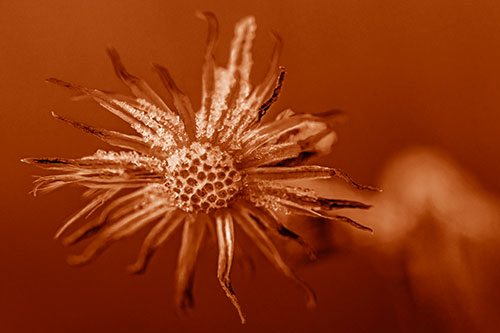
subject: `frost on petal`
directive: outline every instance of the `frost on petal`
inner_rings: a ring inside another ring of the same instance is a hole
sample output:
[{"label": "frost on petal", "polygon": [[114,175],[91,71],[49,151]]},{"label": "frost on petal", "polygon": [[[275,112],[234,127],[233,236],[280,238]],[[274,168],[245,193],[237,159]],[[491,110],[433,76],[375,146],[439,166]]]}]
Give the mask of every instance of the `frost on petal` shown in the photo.
[{"label": "frost on petal", "polygon": [[203,133],[203,136],[210,137],[222,135],[229,129],[233,129],[233,125],[231,121],[234,115],[242,111],[242,107],[251,90],[249,78],[252,65],[251,48],[255,34],[256,26],[254,17],[248,17],[239,21],[235,28],[235,34],[231,44],[231,51],[227,67],[216,67],[214,74],[214,90],[212,95],[207,127]]},{"label": "frost on petal", "polygon": [[232,139],[232,144],[238,146],[240,138],[251,126],[257,124],[271,106],[278,98],[284,78],[285,72],[283,67],[278,67],[278,63],[281,52],[282,46],[281,38],[277,35],[273,34],[275,40],[275,44],[272,56],[268,66],[267,73],[262,83],[255,87],[251,94],[246,101],[245,109],[234,115],[233,126],[234,131]]},{"label": "frost on petal", "polygon": [[52,113],[53,117],[59,120],[66,122],[74,127],[94,136],[111,145],[118,147],[132,150],[146,154],[151,154],[162,155],[162,152],[151,147],[142,137],[120,133],[115,131],[98,128],[79,122],[74,121]]},{"label": "frost on petal", "polygon": [[356,182],[348,175],[340,169],[315,165],[306,165],[308,166],[283,167],[285,166],[259,167],[250,167],[243,170],[246,175],[248,180],[294,180],[317,179],[328,179],[333,177],[337,177],[357,189],[375,191],[380,191],[376,188],[368,185],[363,185]]},{"label": "frost on petal", "polygon": [[118,152],[98,150],[94,155],[83,157],[84,158],[74,159],[53,157],[43,158],[26,158],[21,161],[47,169],[52,169],[61,171],[88,172],[101,171],[105,174],[107,171],[111,174],[120,174],[130,172],[135,172],[140,175],[144,176],[149,175],[153,178],[158,178],[162,172],[164,167],[164,162],[158,159],[144,155],[139,154],[134,151],[125,152],[127,151]]},{"label": "frost on petal", "polygon": [[[235,79],[234,85],[226,100],[227,108],[223,113],[221,120],[216,128],[221,128],[217,135],[218,142],[225,142],[235,134],[237,125],[241,115],[247,113],[249,109],[247,101],[251,90],[250,77],[251,68],[253,64],[251,50],[253,40],[255,36],[256,25],[253,17],[249,17],[241,21],[241,26],[237,26],[234,39],[229,62],[228,69],[231,74]],[[238,40],[241,34],[241,46]]]},{"label": "frost on petal", "polygon": [[205,135],[205,131],[208,125],[209,115],[212,103],[212,98],[215,87],[215,68],[216,68],[214,51],[218,40],[219,30],[218,22],[214,14],[210,12],[199,12],[198,17],[205,20],[208,24],[208,31],[205,56],[202,75],[202,96],[201,107],[199,111],[196,115],[196,126],[197,138],[200,139]]},{"label": "frost on petal", "polygon": [[98,103],[103,107],[123,120],[129,123],[131,127],[139,133],[151,146],[160,148],[167,152],[174,145],[180,142],[185,138],[184,133],[179,126],[178,116],[166,113],[161,114],[157,108],[149,107],[143,100],[139,100],[124,96],[108,93],[95,89],[87,88],[69,83],[58,79],[51,78],[46,81],[71,89],[81,95],[88,96]]},{"label": "frost on petal", "polygon": [[274,211],[280,210],[286,214],[294,213],[297,214],[324,218],[341,222],[346,222],[360,229],[365,230],[372,231],[372,229],[340,215],[333,214],[332,211],[338,209],[347,208],[368,209],[370,206],[360,202],[348,200],[326,198],[317,196],[313,190],[309,189],[305,189],[293,186],[287,186],[279,183],[266,181],[256,181],[249,184],[246,190],[247,197],[257,206],[261,206]]},{"label": "frost on petal", "polygon": [[310,166],[282,167],[253,167],[244,169],[244,173],[246,174],[248,179],[267,180],[290,179],[328,179],[336,175],[335,169],[322,166],[312,165]]},{"label": "frost on petal", "polygon": [[143,179],[138,178],[138,179],[126,177],[117,177],[109,174],[104,176],[98,172],[94,172],[96,173],[52,175],[39,177],[34,181],[34,187],[33,191],[35,194],[39,192],[46,193],[67,185],[78,185],[90,188],[96,189],[117,188],[115,187],[126,188],[142,187],[153,183],[157,183],[157,180],[153,180],[145,178]]},{"label": "frost on petal", "polygon": [[243,314],[238,301],[231,285],[230,275],[234,253],[234,232],[233,219],[231,215],[228,211],[223,211],[215,216],[218,246],[219,248],[217,272],[217,276],[220,284],[226,295],[230,300],[238,313],[242,324],[245,324],[245,318]]},{"label": "frost on petal", "polygon": [[285,117],[281,117],[270,123],[264,125],[254,130],[248,131],[241,140],[241,149],[236,156],[242,163],[254,154],[258,155],[260,151],[266,151],[270,146],[288,143],[293,143],[299,146],[302,150],[299,155],[288,161],[283,161],[288,165],[301,162],[306,158],[317,155],[324,155],[329,153],[333,144],[336,142],[336,135],[329,123],[335,120],[339,115],[337,111],[333,111],[328,113],[319,115],[301,114],[290,115],[290,113]]},{"label": "frost on petal", "polygon": [[47,192],[58,188],[65,185],[73,184],[95,189],[105,189],[128,188],[140,187],[152,184],[157,184],[163,181],[162,171],[163,163],[155,158],[140,155],[135,152],[110,152],[98,151],[95,155],[79,159],[49,158],[29,158],[23,159],[23,162],[36,165],[40,167],[66,172],[65,174],[50,175],[38,177],[34,182],[35,186],[33,191],[35,194],[39,191]]},{"label": "frost on petal", "polygon": [[133,107],[142,112],[145,116],[149,117],[159,125],[154,125],[160,130],[156,129],[156,130],[160,136],[174,136],[168,140],[176,140],[173,138],[177,137],[179,138],[176,142],[187,142],[187,137],[183,121],[179,116],[179,115],[172,112],[164,112],[156,106],[143,99],[137,99],[137,101],[128,101]]},{"label": "frost on petal", "polygon": [[193,108],[191,102],[187,96],[178,88],[170,74],[166,68],[160,65],[154,64],[153,67],[160,77],[169,94],[170,94],[173,100],[173,103],[184,124],[184,129],[190,140],[194,140],[196,127],[195,126],[195,116]]},{"label": "frost on petal", "polygon": [[282,162],[297,159],[303,152],[303,148],[299,144],[292,142],[286,142],[277,144],[264,146],[243,156],[240,155],[236,160],[237,165],[242,168],[249,168],[257,166],[261,166],[276,165]]}]

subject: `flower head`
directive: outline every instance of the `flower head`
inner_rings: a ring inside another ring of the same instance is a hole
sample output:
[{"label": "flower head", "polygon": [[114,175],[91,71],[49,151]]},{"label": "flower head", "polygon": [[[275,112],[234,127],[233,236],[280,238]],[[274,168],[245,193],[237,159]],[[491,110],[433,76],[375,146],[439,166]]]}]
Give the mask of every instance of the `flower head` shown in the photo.
[{"label": "flower head", "polygon": [[243,18],[236,26],[227,66],[216,66],[214,56],[218,27],[215,16],[203,12],[202,17],[209,23],[209,31],[202,78],[203,86],[201,108],[195,112],[188,97],[177,87],[166,68],[154,65],[168,93],[168,98],[163,99],[143,80],[127,72],[114,48],[108,49],[116,74],[131,91],[131,97],[78,86],[54,78],[47,81],[69,88],[80,95],[89,97],[106,109],[130,124],[137,134],[133,135],[94,127],[53,114],[56,118],[97,137],[122,151],[98,151],[92,155],[76,159],[54,158],[29,158],[22,160],[60,173],[37,178],[33,192],[53,190],[65,185],[74,184],[88,188],[84,196],[90,199],[87,205],[70,217],[57,233],[58,238],[75,222],[85,220],[81,226],[62,239],[64,244],[73,244],[89,236],[94,237],[82,254],[68,257],[71,264],[86,264],[113,242],[133,234],[143,227],[152,227],[143,242],[137,261],[129,269],[134,272],[142,272],[154,252],[178,229],[183,229],[176,273],[176,302],[181,309],[192,306],[192,278],[197,255],[207,230],[213,230],[219,248],[217,274],[220,285],[239,313],[241,321],[245,320],[230,283],[230,275],[236,243],[234,225],[251,238],[266,257],[285,275],[296,281],[305,290],[308,306],[314,305],[314,294],[283,261],[271,238],[273,233],[299,243],[311,254],[313,253],[301,237],[286,227],[279,219],[280,214],[299,214],[349,223],[358,228],[370,229],[334,212],[340,208],[369,208],[359,202],[318,197],[313,190],[286,185],[286,180],[341,178],[357,188],[373,189],[357,184],[337,169],[314,165],[300,165],[310,157],[329,153],[336,136],[329,123],[338,113],[313,114],[296,114],[290,110],[282,111],[275,119],[264,124],[261,120],[279,95],[285,72],[278,64],[280,41],[278,37],[266,77],[262,83],[253,88],[249,78],[252,64],[251,47],[256,28],[254,17]]}]

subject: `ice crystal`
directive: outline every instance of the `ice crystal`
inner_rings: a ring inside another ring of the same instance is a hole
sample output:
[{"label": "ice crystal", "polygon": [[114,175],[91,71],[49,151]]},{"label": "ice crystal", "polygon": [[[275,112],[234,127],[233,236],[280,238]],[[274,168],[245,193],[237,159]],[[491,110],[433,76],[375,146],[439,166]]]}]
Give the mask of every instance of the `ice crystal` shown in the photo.
[{"label": "ice crystal", "polygon": [[55,79],[47,81],[69,88],[77,94],[87,96],[129,124],[138,134],[133,135],[97,128],[53,114],[56,118],[97,137],[111,145],[125,150],[117,152],[99,150],[93,155],[77,159],[55,158],[27,158],[22,161],[60,172],[54,175],[42,176],[35,181],[34,193],[50,191],[65,185],[74,184],[88,188],[84,195],[91,200],[65,222],[55,235],[59,238],[75,221],[84,220],[82,225],[63,239],[63,244],[73,244],[89,236],[94,238],[81,254],[68,257],[71,264],[84,264],[96,257],[103,249],[115,241],[131,235],[143,227],[151,226],[139,252],[138,260],[129,268],[134,272],[143,272],[151,256],[178,228],[182,228],[182,240],[176,274],[176,302],[181,309],[192,306],[192,279],[195,262],[207,228],[215,231],[219,250],[217,276],[221,286],[245,323],[245,319],[231,285],[230,275],[235,247],[234,223],[250,237],[266,257],[285,275],[296,281],[305,290],[308,306],[314,306],[315,297],[311,289],[300,280],[284,262],[272,241],[273,233],[297,242],[310,252],[311,250],[300,236],[287,228],[279,219],[279,214],[299,214],[348,223],[362,229],[370,229],[334,212],[341,208],[369,208],[360,202],[319,197],[314,191],[284,184],[286,180],[324,179],[339,177],[357,188],[372,189],[355,183],[345,174],[334,168],[312,165],[300,165],[312,156],[328,154],[336,138],[330,122],[338,115],[335,111],[321,114],[296,114],[288,109],[264,125],[261,120],[279,96],[285,73],[283,67],[277,67],[281,44],[276,37],[274,51],[264,81],[254,88],[249,80],[252,63],[251,48],[257,26],[253,17],[247,17],[237,23],[227,66],[216,66],[214,51],[217,42],[218,24],[213,14],[203,12],[200,16],[208,22],[209,30],[202,76],[202,103],[199,111],[195,112],[187,96],[179,89],[166,69],[158,64],[154,66],[168,92],[167,103],[143,80],[129,73],[123,65],[117,52],[109,47],[108,52],[117,75],[130,90],[132,97],[83,87]]}]

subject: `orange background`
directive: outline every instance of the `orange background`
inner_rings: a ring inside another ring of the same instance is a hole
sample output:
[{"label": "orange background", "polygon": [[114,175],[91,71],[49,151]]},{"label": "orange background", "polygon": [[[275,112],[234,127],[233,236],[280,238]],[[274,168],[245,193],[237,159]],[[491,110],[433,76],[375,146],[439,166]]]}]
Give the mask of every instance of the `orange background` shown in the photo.
[{"label": "orange background", "polygon": [[108,43],[118,49],[127,68],[161,90],[149,64],[153,61],[167,66],[181,88],[199,105],[200,77],[207,25],[194,16],[195,10],[211,10],[219,17],[221,37],[217,53],[220,63],[226,60],[235,21],[248,14],[256,16],[258,27],[254,50],[254,80],[261,80],[272,46],[268,31],[278,31],[286,45],[281,60],[288,73],[281,97],[273,111],[289,106],[300,112],[318,112],[337,107],[349,113],[349,122],[339,129],[340,142],[325,163],[343,168],[364,183],[374,183],[388,157],[412,143],[442,147],[479,179],[487,189],[499,193],[500,95],[500,2],[493,0],[465,1],[449,0],[419,1],[136,1],[1,1],[0,5],[0,69],[2,161],[0,231],[0,332],[91,332],[112,331],[129,332],[254,331],[271,332],[407,330],[446,330],[441,317],[430,309],[415,310],[401,280],[391,280],[376,271],[363,251],[350,250],[298,268],[298,274],[314,288],[319,297],[317,310],[306,311],[301,294],[258,255],[256,277],[246,277],[236,266],[233,283],[250,323],[242,328],[234,311],[220,289],[215,276],[216,251],[209,246],[200,256],[195,285],[196,307],[188,320],[177,320],[172,303],[174,264],[180,238],[175,238],[155,256],[146,276],[129,276],[123,268],[134,260],[143,234],[115,245],[91,265],[81,268],[67,267],[65,254],[78,252],[82,248],[66,249],[51,238],[58,225],[81,204],[78,189],[69,189],[35,198],[29,195],[33,175],[44,172],[18,162],[25,156],[53,156],[76,157],[92,153],[106,145],[51,118],[50,111],[96,125],[125,130],[127,126],[90,102],[71,102],[67,91],[43,82],[48,76],[104,90],[125,91],[114,75],[104,51]]}]

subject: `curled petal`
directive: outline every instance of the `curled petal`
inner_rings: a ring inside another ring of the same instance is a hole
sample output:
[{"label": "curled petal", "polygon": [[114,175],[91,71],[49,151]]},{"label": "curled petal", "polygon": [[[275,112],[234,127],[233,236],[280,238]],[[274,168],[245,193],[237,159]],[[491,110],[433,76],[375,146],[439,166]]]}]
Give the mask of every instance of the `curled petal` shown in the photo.
[{"label": "curled petal", "polygon": [[95,89],[88,88],[76,85],[54,78],[50,78],[45,81],[73,90],[81,95],[88,96],[98,103],[103,107],[123,120],[129,123],[131,127],[139,133],[148,142],[153,146],[169,151],[175,143],[181,143],[184,138],[184,133],[179,126],[179,122],[177,118],[168,113],[164,113],[159,109],[152,106],[146,101],[108,93]]},{"label": "curled petal", "polygon": [[198,16],[208,22],[208,35],[206,45],[205,60],[203,65],[202,82],[202,102],[200,111],[196,115],[197,133],[197,137],[200,138],[204,135],[209,118],[209,114],[212,103],[212,98],[215,87],[215,59],[214,52],[218,39],[219,30],[218,26],[218,22],[214,14],[210,12],[197,12]]},{"label": "curled petal", "polygon": [[167,106],[163,101],[145,81],[129,73],[125,68],[116,49],[108,45],[107,52],[111,60],[116,74],[122,81],[131,91],[137,98],[142,98],[159,107],[164,110],[169,110]]},{"label": "curled petal", "polygon": [[113,189],[109,190],[105,190],[99,191],[96,195],[93,200],[92,200],[83,208],[77,212],[66,221],[63,226],[58,229],[54,237],[54,238],[58,238],[66,229],[79,219],[84,216],[88,217],[94,211],[101,206],[110,199],[117,193],[121,190],[119,189]]},{"label": "curled petal", "polygon": [[258,225],[258,224],[252,217],[247,210],[242,209],[240,210],[235,210],[234,217],[240,227],[254,242],[267,259],[280,271],[286,276],[294,281],[304,290],[306,298],[306,304],[309,309],[315,307],[316,302],[316,298],[312,289],[295,275],[295,274],[283,260],[275,246],[266,234]]},{"label": "curled petal", "polygon": [[35,180],[34,194],[36,195],[37,191],[50,191],[64,185],[75,184],[87,187],[93,190],[130,187],[136,187],[163,182],[162,169],[163,171],[163,162],[158,159],[139,154],[133,151],[116,153],[116,152],[97,151],[94,155],[78,159],[52,158],[26,158],[22,160],[23,162],[36,165],[43,168],[67,172],[66,174],[42,176]]},{"label": "curled petal", "polygon": [[335,171],[335,176],[344,181],[352,186],[357,189],[362,190],[376,191],[380,192],[382,191],[378,188],[368,185],[363,185],[358,183],[351,178],[348,174],[343,171],[339,169],[334,169]]},{"label": "curled petal", "polygon": [[[333,220],[338,220],[342,222],[348,222],[335,215],[331,215],[330,211],[335,209],[346,208],[368,209],[370,206],[357,201],[333,199],[319,197],[311,190],[305,190],[297,187],[287,186],[277,183],[260,181],[260,182],[250,183],[246,190],[248,196],[256,206],[264,206],[277,208],[282,207],[285,211],[292,212],[299,214],[326,218]],[[371,230],[371,229],[353,221],[349,223],[363,230]]]},{"label": "curled petal", "polygon": [[290,200],[280,199],[277,204],[283,206],[287,210],[294,213],[299,214],[315,217],[323,218],[339,222],[347,223],[361,230],[373,232],[374,230],[353,220],[344,216],[336,215],[331,215],[328,211],[315,209],[310,207],[307,207],[303,205]]},{"label": "curled petal", "polygon": [[185,214],[177,209],[172,209],[153,227],[146,237],[140,249],[138,258],[135,263],[129,266],[128,270],[133,273],[139,274],[144,272],[150,259],[158,248],[168,240],[173,233],[185,218]]},{"label": "curled petal", "polygon": [[219,249],[217,275],[218,279],[221,286],[237,311],[240,317],[241,323],[245,324],[245,318],[242,312],[238,301],[231,285],[230,275],[234,252],[234,229],[232,217],[228,211],[215,216],[218,245]]},{"label": "curled petal", "polygon": [[[150,158],[146,156],[139,156],[133,152],[128,153],[124,152],[117,154],[113,152],[108,154],[103,151],[99,151],[96,155],[78,159],[72,159],[55,157],[35,158],[25,158],[21,160],[22,162],[35,165],[42,168],[61,171],[74,172],[80,172],[82,177],[87,173],[93,173],[99,171],[108,170],[107,174],[111,176],[121,173],[127,173],[132,174],[136,177],[145,178],[153,178],[157,179],[161,178],[159,174],[161,171],[161,162],[155,159]],[[129,162],[133,159],[135,163]]]},{"label": "curled petal", "polygon": [[194,306],[194,302],[192,292],[194,277],[194,269],[199,250],[205,233],[205,221],[201,218],[197,220],[191,215],[187,215],[182,234],[181,247],[179,252],[175,276],[176,280],[175,285],[176,285],[175,300],[179,310],[184,311]]},{"label": "curled petal", "polygon": [[44,176],[37,178],[34,182],[34,188],[33,192],[36,196],[37,192],[41,191],[46,193],[61,187],[73,184],[83,186],[88,188],[97,189],[128,188],[137,188],[160,183],[162,180],[157,174],[153,173],[148,174],[134,173],[133,170],[126,173],[115,172],[108,170],[106,172],[102,171],[74,172],[66,174]]},{"label": "curled petal", "polygon": [[107,143],[114,146],[137,151],[147,154],[152,152],[152,147],[140,137],[132,135],[124,134],[119,132],[98,128],[82,123],[67,119],[52,112],[52,116],[69,124],[76,128],[93,135],[97,137]]},{"label": "curled petal", "polygon": [[335,168],[313,165],[309,166],[283,167],[251,167],[244,170],[248,180],[288,180],[311,179],[328,179],[334,177],[336,177],[346,182],[357,189],[363,190],[378,191],[377,188],[367,185],[363,185],[356,182],[344,172],[339,169]]},{"label": "curled petal", "polygon": [[72,265],[79,265],[87,263],[94,258],[113,242],[133,234],[136,230],[157,219],[170,209],[166,207],[161,203],[153,204],[145,208],[132,213],[124,217],[119,221],[102,230],[99,234],[85,249],[82,254],[68,257],[68,263]]},{"label": "curled petal", "polygon": [[279,235],[293,241],[297,242],[304,250],[307,254],[311,260],[315,260],[317,256],[315,252],[312,248],[302,237],[291,230],[281,223],[279,221],[272,213],[271,211],[258,207],[248,202],[243,200],[239,200],[235,205],[235,209],[245,209],[261,227],[274,232]]},{"label": "curled petal", "polygon": [[[208,24],[208,31],[206,43],[205,60],[210,58],[214,59],[214,52],[218,41],[219,33],[219,26],[218,21],[216,17],[212,12],[204,11],[200,11],[196,13],[197,17],[205,20]],[[205,76],[205,71],[204,74]]]},{"label": "curled petal", "polygon": [[287,108],[276,115],[275,121],[279,121],[284,119],[288,119],[296,114],[292,109],[288,108]]},{"label": "curled petal", "polygon": [[[134,118],[131,114],[120,108],[116,105],[116,99],[115,99],[104,92],[96,89],[92,89],[69,83],[59,79],[54,78],[50,78],[46,80],[46,81],[69,89],[79,94],[91,97],[93,99],[111,112],[132,125],[134,127],[140,127],[145,126],[141,122]],[[143,129],[145,131],[147,130]]]},{"label": "curled petal", "polygon": [[286,143],[282,143],[263,147],[254,151],[250,154],[246,154],[245,156],[236,159],[236,163],[243,168],[248,168],[258,166],[264,166],[275,165],[283,161],[294,159],[298,157],[303,151],[302,147],[298,144],[291,142]]},{"label": "curled petal", "polygon": [[270,123],[261,126],[254,130],[247,131],[245,135],[241,138],[241,149],[236,155],[238,159],[246,160],[250,156],[271,146],[280,144],[293,143],[299,146],[302,150],[300,155],[286,162],[285,165],[289,165],[293,162],[303,162],[304,156],[309,157],[316,155],[324,155],[329,153],[333,144],[336,142],[336,135],[329,124],[330,118],[336,118],[337,112],[331,112],[320,116],[316,116],[308,114],[303,114],[297,115],[293,114],[286,117],[282,117]]},{"label": "curled petal", "polygon": [[154,64],[153,67],[160,77],[164,85],[171,96],[172,96],[174,105],[176,109],[181,117],[184,124],[184,128],[188,136],[193,141],[195,137],[195,116],[193,108],[191,103],[188,97],[178,88],[170,74],[166,68],[156,64]]},{"label": "curled petal", "polygon": [[348,217],[339,215],[331,215],[327,217],[329,218],[328,219],[334,220],[334,221],[346,223],[352,225],[352,226],[361,230],[373,232],[373,229],[372,229],[357,222]]},{"label": "curled petal", "polygon": [[[228,124],[225,129],[221,130],[222,138],[221,142],[225,142],[233,137],[233,139],[239,140],[239,132],[243,127],[240,125],[243,113],[251,114],[252,106],[249,105],[248,101],[244,111],[241,107],[243,101],[239,101],[236,105],[229,104],[228,110],[236,110],[229,117]],[[279,96],[284,79],[285,74],[284,67],[280,67],[280,72],[274,89],[271,96],[258,109],[257,116],[251,120],[249,124],[244,124],[243,126],[248,126],[258,122],[262,119],[269,109],[277,100]],[[215,132],[215,139],[219,139],[219,132]],[[228,135],[229,131],[234,132]],[[234,98],[234,94],[229,96]],[[232,102],[233,98],[229,98]],[[220,126],[216,126],[218,129]]]},{"label": "curled petal", "polygon": [[269,63],[265,78],[262,83],[257,86],[254,90],[252,94],[252,99],[256,100],[256,103],[262,103],[266,95],[270,93],[272,88],[275,84],[278,70],[278,63],[281,53],[283,45],[283,41],[279,35],[275,33],[272,33],[272,37],[274,38],[274,47],[270,62]]},{"label": "curled petal", "polygon": [[[106,223],[115,221],[134,210],[136,205],[137,204],[144,201],[144,196],[151,191],[151,188],[147,187],[135,191],[129,194],[120,197],[114,200],[103,209],[98,218],[85,224],[63,239],[62,242],[65,245],[71,245],[99,231]],[[62,235],[58,232],[58,236]]]},{"label": "curled petal", "polygon": [[231,50],[227,67],[215,67],[214,78],[215,86],[212,96],[208,119],[203,135],[219,142],[224,141],[230,129],[234,130],[237,123],[235,119],[240,113],[246,111],[246,100],[250,92],[251,88],[249,77],[252,64],[252,59],[250,51],[255,34],[256,25],[253,17],[249,16],[239,21],[235,28],[235,34],[231,44]]},{"label": "curled petal", "polygon": [[259,107],[258,113],[257,122],[260,121],[267,112],[270,107],[276,102],[279,96],[284,79],[285,73],[284,67],[280,67],[280,72],[277,80],[276,85],[270,98]]},{"label": "curled petal", "polygon": [[280,167],[253,167],[244,169],[245,174],[247,175],[248,179],[265,180],[300,179],[328,179],[336,175],[335,169],[326,167],[313,165],[313,166]]},{"label": "curled petal", "polygon": [[253,180],[259,181],[260,180],[288,180],[311,179],[328,179],[334,177],[339,178],[358,190],[381,191],[377,188],[369,185],[362,185],[355,181],[347,174],[340,169],[327,167],[316,165],[301,165],[303,166],[289,167],[281,167],[277,166],[273,167],[251,167],[244,170],[248,180],[252,181]]},{"label": "curled petal", "polygon": [[[283,72],[282,68],[278,68],[278,63],[282,48],[282,41],[279,35],[273,33],[272,36],[274,37],[275,43],[273,52],[267,71],[267,73],[262,83],[257,86],[256,87],[248,99],[248,108],[246,112],[241,112],[237,120],[237,126],[235,126],[236,132],[234,139],[238,141],[242,134],[246,132],[251,125],[257,122],[262,113],[260,112],[267,96],[272,96],[271,91],[272,93],[273,85],[276,92],[277,87],[280,87],[276,93],[276,99],[283,80]],[[256,109],[259,112],[255,112]]]}]

